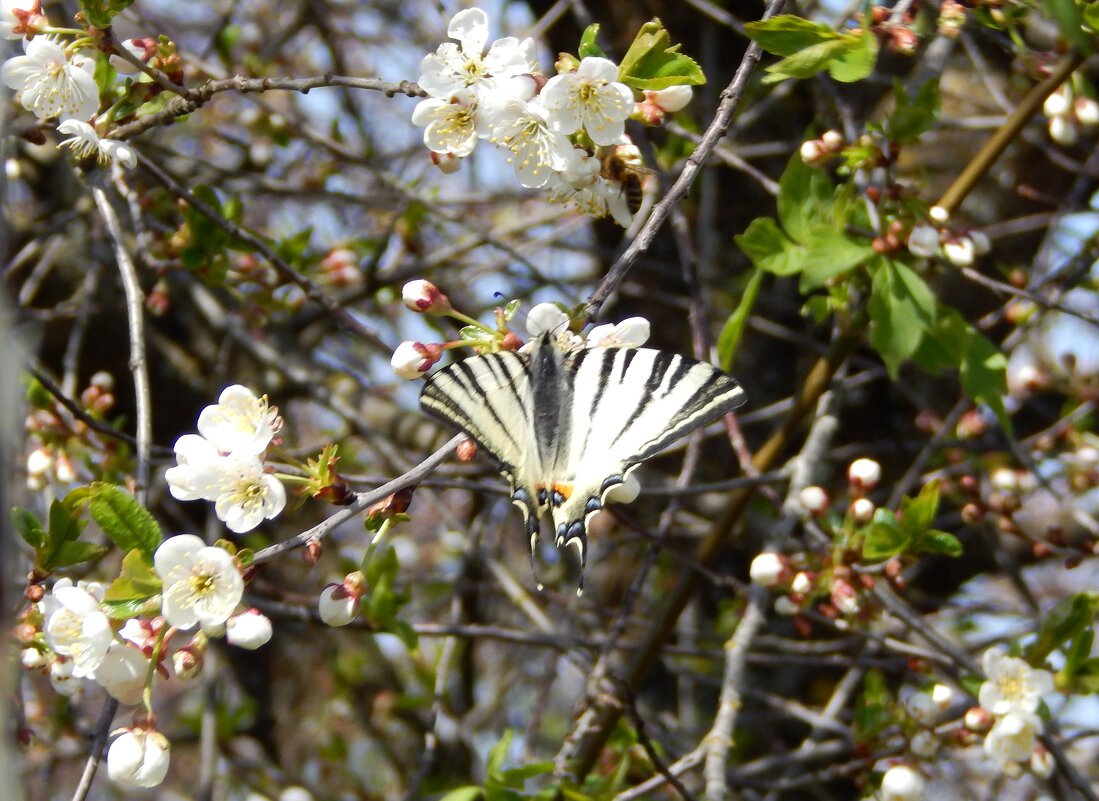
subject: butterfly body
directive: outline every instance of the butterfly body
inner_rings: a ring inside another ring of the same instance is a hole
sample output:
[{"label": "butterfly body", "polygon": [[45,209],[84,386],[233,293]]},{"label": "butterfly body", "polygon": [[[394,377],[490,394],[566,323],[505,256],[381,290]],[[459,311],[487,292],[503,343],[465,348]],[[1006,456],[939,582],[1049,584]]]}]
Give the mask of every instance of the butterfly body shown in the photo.
[{"label": "butterfly body", "polygon": [[583,570],[587,548],[587,521],[602,509],[607,495],[638,465],[674,441],[742,404],[747,398],[735,380],[713,366],[674,354],[646,348],[583,348],[565,351],[551,333],[536,337],[528,353],[503,352],[467,358],[434,373],[427,380],[421,394],[421,404],[428,413],[463,430],[495,460],[511,486],[511,500],[523,512],[533,563],[542,516],[552,517],[555,545],[575,547]]}]

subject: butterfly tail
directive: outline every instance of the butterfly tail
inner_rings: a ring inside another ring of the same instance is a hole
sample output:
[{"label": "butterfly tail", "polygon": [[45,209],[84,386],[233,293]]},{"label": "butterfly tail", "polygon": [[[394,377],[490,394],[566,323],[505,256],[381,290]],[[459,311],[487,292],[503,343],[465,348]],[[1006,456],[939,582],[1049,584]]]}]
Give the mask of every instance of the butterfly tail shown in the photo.
[{"label": "butterfly tail", "polygon": [[544,588],[543,582],[541,581],[537,565],[537,560],[536,555],[538,538],[540,531],[540,520],[533,515],[527,515],[526,520],[526,526],[530,549],[529,554],[531,573],[537,589],[541,592]]}]

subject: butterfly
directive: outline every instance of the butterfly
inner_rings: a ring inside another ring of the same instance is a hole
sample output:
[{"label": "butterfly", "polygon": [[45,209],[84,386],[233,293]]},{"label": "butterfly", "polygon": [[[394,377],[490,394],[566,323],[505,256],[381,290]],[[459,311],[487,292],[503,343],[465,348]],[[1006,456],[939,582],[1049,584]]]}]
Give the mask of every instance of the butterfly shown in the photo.
[{"label": "butterfly", "polygon": [[501,352],[469,357],[430,374],[421,392],[420,404],[427,413],[462,430],[493,458],[509,483],[512,501],[523,514],[531,555],[531,569],[540,590],[535,555],[542,516],[550,512],[556,547],[575,547],[582,570],[577,594],[582,594],[587,551],[587,522],[602,509],[609,492],[623,483],[636,466],[684,436],[743,404],[747,396],[735,380],[712,365],[673,353],[644,348],[584,348],[565,350],[549,331],[533,339],[528,352]]}]

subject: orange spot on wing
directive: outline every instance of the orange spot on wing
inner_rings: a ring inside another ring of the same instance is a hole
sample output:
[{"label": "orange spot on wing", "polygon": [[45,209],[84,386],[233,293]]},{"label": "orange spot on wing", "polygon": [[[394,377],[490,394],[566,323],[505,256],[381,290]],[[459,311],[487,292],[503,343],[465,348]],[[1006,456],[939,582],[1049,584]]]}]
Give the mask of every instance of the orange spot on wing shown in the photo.
[{"label": "orange spot on wing", "polygon": [[573,485],[570,483],[559,482],[554,484],[553,490],[558,493],[566,500],[568,500],[573,490]]}]

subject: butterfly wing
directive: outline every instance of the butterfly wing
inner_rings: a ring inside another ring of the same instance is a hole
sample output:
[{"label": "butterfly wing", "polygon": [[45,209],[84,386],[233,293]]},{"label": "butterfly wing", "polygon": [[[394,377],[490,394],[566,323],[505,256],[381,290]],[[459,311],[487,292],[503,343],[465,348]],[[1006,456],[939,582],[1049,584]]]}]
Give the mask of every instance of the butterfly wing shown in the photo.
[{"label": "butterfly wing", "polygon": [[464,431],[497,463],[510,485],[512,502],[522,510],[533,557],[542,509],[535,483],[543,473],[534,427],[537,416],[531,378],[531,356],[527,354],[501,352],[468,358],[435,372],[426,379],[420,398],[421,407],[429,414]]},{"label": "butterfly wing", "polygon": [[582,566],[586,559],[586,525],[590,517],[602,509],[607,493],[622,482],[636,465],[663,450],[668,445],[746,402],[746,395],[736,381],[712,365],[675,354],[651,349],[618,349],[596,348],[574,352],[565,358],[565,372],[570,378],[573,397],[568,458],[552,467],[558,483],[570,487],[567,499],[552,508],[556,544],[576,547]]}]

